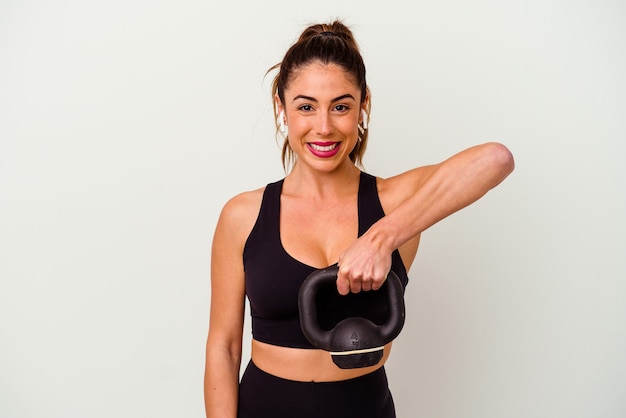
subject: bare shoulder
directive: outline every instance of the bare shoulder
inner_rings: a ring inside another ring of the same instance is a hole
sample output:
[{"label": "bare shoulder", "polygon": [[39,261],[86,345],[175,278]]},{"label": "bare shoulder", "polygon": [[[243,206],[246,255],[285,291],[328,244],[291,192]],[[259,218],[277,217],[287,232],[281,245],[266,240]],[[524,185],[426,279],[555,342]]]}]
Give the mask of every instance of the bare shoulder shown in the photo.
[{"label": "bare shoulder", "polygon": [[265,187],[240,193],[236,195],[227,201],[222,209],[221,217],[229,219],[233,217],[237,218],[239,220],[257,214],[260,207]]},{"label": "bare shoulder", "polygon": [[377,177],[377,187],[381,203],[386,213],[390,212],[415,193],[426,181],[436,169],[437,165],[429,165],[415,168],[387,178]]},{"label": "bare shoulder", "polygon": [[246,240],[254,225],[258,216],[262,200],[265,187],[254,190],[243,192],[234,196],[226,202],[221,211],[216,229],[216,238],[222,235],[227,235],[231,241],[241,244]]}]

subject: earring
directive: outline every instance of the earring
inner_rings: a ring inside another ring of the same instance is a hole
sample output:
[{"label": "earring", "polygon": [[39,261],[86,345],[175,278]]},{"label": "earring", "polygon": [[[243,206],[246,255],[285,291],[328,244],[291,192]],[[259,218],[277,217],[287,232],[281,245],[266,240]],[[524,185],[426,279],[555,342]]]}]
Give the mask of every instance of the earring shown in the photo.
[{"label": "earring", "polygon": [[287,128],[284,122],[284,110],[281,110],[280,114],[279,114],[277,122],[279,127],[279,129],[284,135],[287,131]]},{"label": "earring", "polygon": [[360,124],[357,125],[359,131],[362,136],[368,127],[368,122],[367,124],[368,117],[367,112],[363,109],[361,109],[361,116],[362,120]]}]

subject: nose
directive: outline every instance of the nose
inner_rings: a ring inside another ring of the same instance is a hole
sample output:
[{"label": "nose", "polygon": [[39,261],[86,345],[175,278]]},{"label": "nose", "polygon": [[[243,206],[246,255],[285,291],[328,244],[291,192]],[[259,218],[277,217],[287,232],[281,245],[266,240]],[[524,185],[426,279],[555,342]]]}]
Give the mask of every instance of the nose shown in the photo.
[{"label": "nose", "polygon": [[316,122],[316,133],[322,136],[328,136],[333,132],[333,128],[331,116],[328,112],[319,112]]}]

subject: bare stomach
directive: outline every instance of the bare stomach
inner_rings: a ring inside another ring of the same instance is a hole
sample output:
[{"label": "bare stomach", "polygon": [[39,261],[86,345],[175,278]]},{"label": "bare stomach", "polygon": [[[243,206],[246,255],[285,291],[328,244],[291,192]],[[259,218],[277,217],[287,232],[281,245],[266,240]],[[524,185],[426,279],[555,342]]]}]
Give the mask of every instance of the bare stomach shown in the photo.
[{"label": "bare stomach", "polygon": [[276,346],[252,340],[252,360],[257,367],[275,376],[290,380],[310,382],[322,382],[346,380],[370,373],[382,367],[390,354],[392,342],[385,346],[383,357],[377,365],[369,367],[353,369],[341,369],[333,362],[330,354],[326,351],[315,349],[305,349]]}]

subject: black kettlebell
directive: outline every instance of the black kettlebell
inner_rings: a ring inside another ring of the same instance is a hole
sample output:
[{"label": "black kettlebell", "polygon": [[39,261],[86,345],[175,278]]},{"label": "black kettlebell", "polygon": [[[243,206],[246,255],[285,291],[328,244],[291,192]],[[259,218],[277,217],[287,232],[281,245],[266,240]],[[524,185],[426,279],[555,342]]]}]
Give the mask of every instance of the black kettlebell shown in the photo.
[{"label": "black kettlebell", "polygon": [[378,291],[386,293],[389,309],[389,316],[384,324],[378,325],[368,319],[361,317],[348,317],[336,324],[332,330],[326,331],[321,328],[318,322],[316,295],[323,286],[336,284],[338,270],[336,266],[312,272],[305,280],[299,289],[299,311],[301,328],[305,336],[313,346],[330,352],[333,362],[341,369],[351,369],[372,366],[377,364],[382,360],[384,345],[398,336],[404,324],[405,316],[405,309],[402,283],[394,272],[390,271],[384,284]]}]

